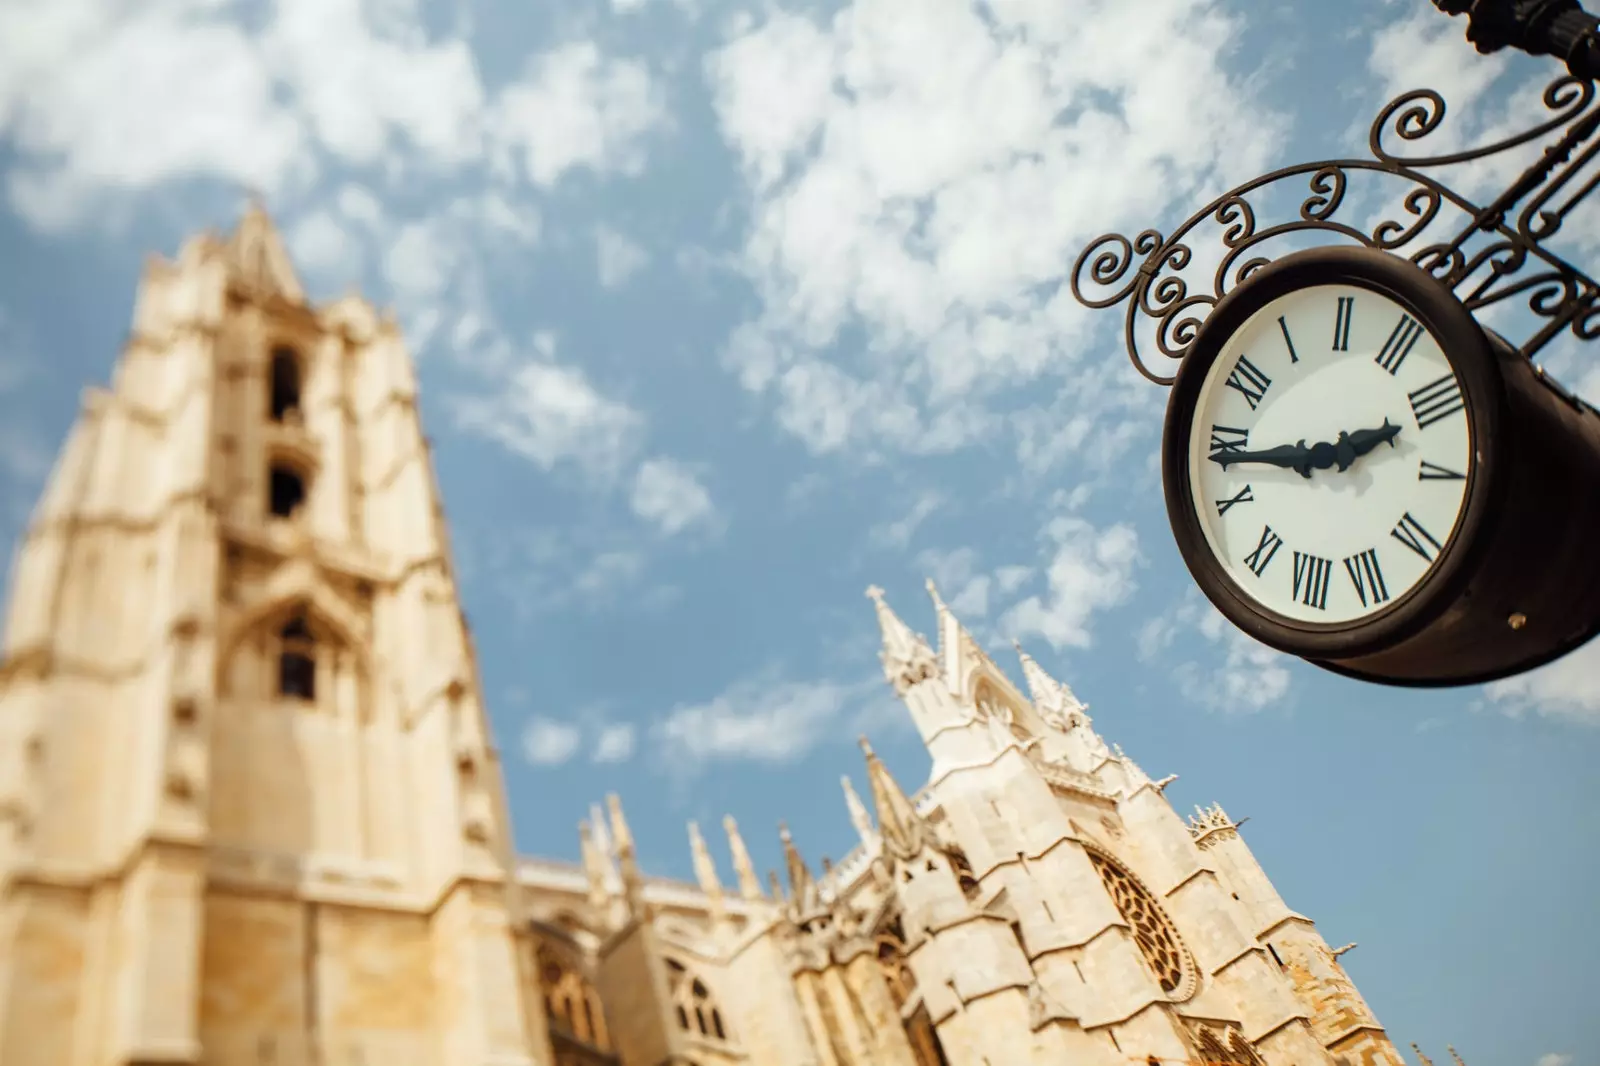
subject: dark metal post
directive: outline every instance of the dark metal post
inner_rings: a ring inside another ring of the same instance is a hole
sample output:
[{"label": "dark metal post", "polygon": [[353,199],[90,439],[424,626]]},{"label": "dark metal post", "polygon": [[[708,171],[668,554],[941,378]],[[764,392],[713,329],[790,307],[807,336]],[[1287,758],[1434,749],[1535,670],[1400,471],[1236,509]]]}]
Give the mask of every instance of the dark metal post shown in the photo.
[{"label": "dark metal post", "polygon": [[1534,55],[1547,55],[1563,60],[1574,77],[1589,80],[1600,80],[1600,19],[1586,11],[1578,0],[1432,0],[1436,7],[1450,16],[1467,14],[1469,21],[1466,37],[1482,53],[1487,54],[1508,47]]}]

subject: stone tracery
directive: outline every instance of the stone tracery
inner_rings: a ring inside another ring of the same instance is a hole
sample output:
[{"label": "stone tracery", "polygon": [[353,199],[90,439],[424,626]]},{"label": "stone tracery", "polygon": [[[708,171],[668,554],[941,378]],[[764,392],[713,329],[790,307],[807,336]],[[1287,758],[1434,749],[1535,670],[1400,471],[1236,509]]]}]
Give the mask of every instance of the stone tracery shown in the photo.
[{"label": "stone tracery", "polygon": [[1154,897],[1132,872],[1108,855],[1091,848],[1087,854],[1119,913],[1131,927],[1133,938],[1163,991],[1171,995],[1180,995],[1192,982],[1188,957],[1168,916]]}]

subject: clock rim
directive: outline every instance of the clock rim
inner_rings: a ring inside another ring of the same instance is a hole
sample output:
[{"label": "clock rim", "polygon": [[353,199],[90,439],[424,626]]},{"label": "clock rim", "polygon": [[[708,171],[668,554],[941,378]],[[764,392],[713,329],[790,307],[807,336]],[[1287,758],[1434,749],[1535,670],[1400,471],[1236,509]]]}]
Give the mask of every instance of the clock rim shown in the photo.
[{"label": "clock rim", "polygon": [[[1504,422],[1504,384],[1486,332],[1449,288],[1414,264],[1393,254],[1368,248],[1335,246],[1293,252],[1259,269],[1220,300],[1198,330],[1177,371],[1167,407],[1162,442],[1162,473],[1169,521],[1181,556],[1200,590],[1225,617],[1266,645],[1310,659],[1337,660],[1365,656],[1397,645],[1429,626],[1454,604],[1473,577],[1488,540],[1483,534],[1502,489],[1497,446]],[[1189,478],[1189,445],[1199,394],[1209,372],[1237,331],[1266,305],[1303,289],[1339,285],[1363,288],[1400,305],[1434,336],[1463,389],[1473,458],[1458,521],[1438,560],[1410,590],[1379,611],[1339,623],[1313,623],[1278,614],[1245,593],[1231,578],[1205,538]]]}]

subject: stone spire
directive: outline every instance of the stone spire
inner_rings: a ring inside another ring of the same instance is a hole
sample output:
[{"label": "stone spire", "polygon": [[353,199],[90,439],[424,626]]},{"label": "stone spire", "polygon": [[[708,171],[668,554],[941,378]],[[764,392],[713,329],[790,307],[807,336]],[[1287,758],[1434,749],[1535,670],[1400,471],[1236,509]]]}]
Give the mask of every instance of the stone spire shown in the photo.
[{"label": "stone spire", "polygon": [[598,847],[590,821],[579,822],[580,845],[582,860],[588,886],[588,900],[596,914],[605,915],[609,899],[608,882],[609,862]]},{"label": "stone spire", "polygon": [[624,898],[632,915],[639,917],[641,911],[642,879],[636,860],[634,841],[624,816],[620,798],[616,793],[607,795],[612,842],[620,872]]},{"label": "stone spire", "polygon": [[865,805],[854,789],[849,775],[842,775],[841,782],[850,819],[863,845],[870,847],[877,834]]},{"label": "stone spire", "polygon": [[722,888],[714,862],[696,821],[691,821],[687,824],[693,863],[699,885],[708,896],[721,897]]},{"label": "stone spire", "polygon": [[862,737],[859,742],[866,759],[870,786],[878,816],[879,830],[886,851],[902,859],[908,859],[919,853],[929,841],[926,827],[911,801],[899,787],[875,753],[866,738]]},{"label": "stone spire", "polygon": [[880,657],[886,678],[898,694],[903,695],[921,681],[938,676],[939,670],[936,656],[923,637],[913,632],[886,604],[882,588],[871,586],[865,594],[873,601],[883,637],[883,645]]},{"label": "stone spire", "polygon": [[606,816],[601,804],[591,804],[588,823],[597,852],[606,866],[608,883],[615,881],[614,853]]},{"label": "stone spire", "polygon": [[747,900],[755,900],[763,897],[760,882],[749,853],[733,817],[729,815],[724,817],[723,823],[725,832],[728,838],[735,871],[742,897]]},{"label": "stone spire", "polygon": [[787,825],[780,823],[780,837],[782,844],[791,899],[799,906],[804,907],[812,902],[811,898],[815,893],[815,884],[810,871],[795,845]]},{"label": "stone spire", "polygon": [[1014,639],[1013,644],[1017,652],[1031,700],[1039,714],[1048,724],[1060,729],[1070,728],[1074,723],[1074,716],[1080,716],[1087,723],[1087,706],[1080,701],[1066,684],[1052,678]]},{"label": "stone spire", "polygon": [[243,289],[259,297],[277,297],[295,304],[304,304],[305,296],[278,231],[259,200],[252,200],[226,245],[225,257],[229,274],[233,281]]},{"label": "stone spire", "polygon": [[723,892],[714,861],[696,822],[692,820],[687,824],[693,863],[699,885],[710,901],[710,909],[713,917],[721,917],[723,910]]}]

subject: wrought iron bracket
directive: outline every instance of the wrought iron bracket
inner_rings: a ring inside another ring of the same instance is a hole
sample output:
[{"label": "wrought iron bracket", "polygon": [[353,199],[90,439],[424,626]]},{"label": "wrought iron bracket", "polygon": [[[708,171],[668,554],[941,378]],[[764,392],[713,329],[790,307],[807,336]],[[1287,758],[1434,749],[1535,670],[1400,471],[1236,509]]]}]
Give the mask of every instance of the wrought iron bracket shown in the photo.
[{"label": "wrought iron bracket", "polygon": [[1577,0],[1432,0],[1438,9],[1451,16],[1466,14],[1468,18],[1467,40],[1481,53],[1487,54],[1508,47],[1531,54],[1553,56],[1563,60],[1574,77],[1600,79],[1600,20],[1586,11]]},{"label": "wrought iron bracket", "polygon": [[[1600,152],[1600,111],[1595,84],[1589,79],[1565,75],[1546,86],[1542,102],[1551,115],[1530,129],[1480,147],[1435,155],[1404,155],[1384,143],[1389,129],[1402,142],[1418,142],[1439,128],[1447,111],[1443,96],[1430,88],[1410,91],[1390,101],[1377,115],[1369,130],[1370,159],[1339,159],[1305,163],[1273,171],[1230,189],[1185,220],[1168,236],[1149,228],[1131,239],[1116,233],[1102,235],[1080,252],[1070,279],[1073,295],[1085,306],[1099,310],[1127,302],[1124,337],[1129,358],[1140,373],[1157,384],[1170,385],[1174,378],[1146,364],[1136,339],[1141,316],[1154,324],[1155,344],[1164,357],[1181,360],[1212,307],[1236,285],[1272,258],[1258,253],[1265,242],[1310,231],[1402,255],[1447,285],[1475,312],[1525,293],[1536,324],[1516,348],[1529,359],[1565,330],[1584,341],[1600,337],[1600,283],[1545,247],[1574,209],[1600,184],[1600,172],[1589,173]],[[1541,155],[1495,198],[1481,206],[1445,185],[1433,171],[1501,155],[1550,137]],[[1357,225],[1346,219],[1350,176],[1364,172],[1401,180],[1399,206],[1373,225]],[[1193,259],[1191,236],[1208,219],[1222,229],[1223,254],[1209,291],[1192,292],[1181,273]],[[1298,179],[1307,182],[1297,219],[1261,227],[1254,202]],[[1447,204],[1466,218],[1450,239],[1411,248]]]}]

